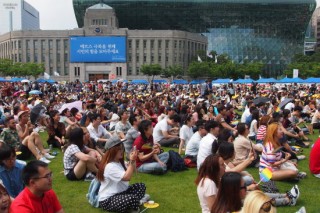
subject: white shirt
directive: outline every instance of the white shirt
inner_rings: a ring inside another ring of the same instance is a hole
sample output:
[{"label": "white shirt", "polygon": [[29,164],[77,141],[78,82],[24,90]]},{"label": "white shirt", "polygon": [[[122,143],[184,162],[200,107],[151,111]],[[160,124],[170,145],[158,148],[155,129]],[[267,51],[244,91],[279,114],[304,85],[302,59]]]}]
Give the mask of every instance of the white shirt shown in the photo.
[{"label": "white shirt", "polygon": [[192,127],[188,127],[187,125],[183,125],[180,130],[179,135],[180,139],[184,140],[185,142],[185,146],[187,145],[189,141],[193,134],[193,130]]},{"label": "white shirt", "polygon": [[208,197],[216,195],[218,190],[215,183],[211,179],[207,178],[204,178],[203,180],[202,178],[197,187],[197,192],[200,203],[200,205],[202,209],[202,213],[209,213],[211,212],[208,206],[207,200],[207,196]]},{"label": "white shirt", "polygon": [[186,150],[185,153],[186,155],[195,156],[198,154],[199,146],[201,139],[202,138],[198,131],[194,133],[190,139],[186,146]]},{"label": "white shirt", "polygon": [[111,134],[101,125],[99,125],[97,131],[93,126],[91,122],[87,128],[88,132],[89,130],[90,136],[90,137],[94,139],[97,143],[99,138],[106,138],[106,139],[111,137]]},{"label": "white shirt", "polygon": [[294,104],[290,102],[291,103],[286,104],[285,109],[287,109],[291,111],[292,111],[292,109],[296,106]]},{"label": "white shirt", "polygon": [[125,171],[121,164],[116,162],[111,162],[106,165],[103,176],[104,176],[104,181],[101,182],[101,185],[98,193],[99,199],[99,201],[103,201],[118,193],[122,192],[128,189],[129,183],[129,181],[121,181],[125,174]]},{"label": "white shirt", "polygon": [[162,132],[163,131],[169,131],[170,129],[170,125],[168,125],[167,120],[168,119],[164,119],[162,120],[156,124],[156,125],[153,131],[153,137],[155,142],[158,142],[164,138],[164,136]]},{"label": "white shirt", "polygon": [[251,113],[250,114],[250,109],[248,108],[246,108],[241,117],[241,123],[246,123],[247,118],[249,117]]},{"label": "white shirt", "polygon": [[257,125],[257,120],[255,119],[253,120],[252,121],[250,125],[249,132],[248,136],[255,136],[256,134],[254,127],[256,123]]},{"label": "white shirt", "polygon": [[205,158],[211,154],[212,144],[214,140],[218,140],[217,139],[213,134],[209,133],[204,137],[202,138],[200,142],[199,149],[197,157],[197,167],[198,171],[201,165],[205,159]]}]

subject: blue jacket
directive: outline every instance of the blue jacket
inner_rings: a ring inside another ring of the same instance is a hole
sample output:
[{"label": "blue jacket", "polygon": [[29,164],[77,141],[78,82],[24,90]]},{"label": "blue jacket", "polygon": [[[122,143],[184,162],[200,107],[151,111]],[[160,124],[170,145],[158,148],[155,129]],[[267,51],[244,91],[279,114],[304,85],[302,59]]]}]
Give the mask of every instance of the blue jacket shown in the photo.
[{"label": "blue jacket", "polygon": [[24,165],[17,162],[16,162],[14,167],[10,170],[6,170],[4,166],[0,166],[0,178],[3,182],[3,184],[7,190],[10,196],[14,198],[24,189],[24,185],[21,176],[22,170],[24,167]]}]

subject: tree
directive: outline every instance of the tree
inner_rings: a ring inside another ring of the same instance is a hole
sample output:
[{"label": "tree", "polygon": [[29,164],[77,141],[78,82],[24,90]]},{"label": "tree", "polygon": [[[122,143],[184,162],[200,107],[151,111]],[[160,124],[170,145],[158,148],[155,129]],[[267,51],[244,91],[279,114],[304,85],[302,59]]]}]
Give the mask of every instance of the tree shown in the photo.
[{"label": "tree", "polygon": [[153,81],[154,77],[154,76],[159,75],[160,75],[162,71],[162,67],[158,64],[145,64],[143,65],[142,65],[140,70],[143,74],[148,76],[152,76],[151,82]]},{"label": "tree", "polygon": [[189,64],[188,71],[189,72],[187,72],[190,77],[196,79],[202,77],[208,77],[210,73],[210,67],[208,62],[191,62],[191,64]]},{"label": "tree", "polygon": [[183,75],[183,68],[179,65],[173,65],[168,67],[164,69],[163,68],[161,75],[165,77],[166,78],[174,77],[172,78],[174,78],[180,75]]},{"label": "tree", "polygon": [[7,76],[10,72],[11,66],[13,65],[13,61],[9,59],[0,59],[0,73],[5,76]]}]

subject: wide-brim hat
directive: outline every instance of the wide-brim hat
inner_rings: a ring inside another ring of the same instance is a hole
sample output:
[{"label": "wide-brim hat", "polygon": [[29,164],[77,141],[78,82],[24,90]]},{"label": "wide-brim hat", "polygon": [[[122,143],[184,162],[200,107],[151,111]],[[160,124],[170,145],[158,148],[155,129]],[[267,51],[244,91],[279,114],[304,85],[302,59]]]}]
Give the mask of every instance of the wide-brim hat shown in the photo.
[{"label": "wide-brim hat", "polygon": [[106,151],[112,148],[113,147],[118,145],[124,142],[125,141],[127,140],[125,139],[121,140],[123,139],[121,139],[117,136],[112,136],[112,137],[108,139],[105,145],[105,147]]}]

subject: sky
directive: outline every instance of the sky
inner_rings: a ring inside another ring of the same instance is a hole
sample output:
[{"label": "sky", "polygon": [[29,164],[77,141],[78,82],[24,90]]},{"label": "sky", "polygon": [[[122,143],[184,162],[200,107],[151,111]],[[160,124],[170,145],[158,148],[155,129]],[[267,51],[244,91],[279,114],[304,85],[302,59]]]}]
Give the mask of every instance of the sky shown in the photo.
[{"label": "sky", "polygon": [[[40,28],[44,30],[48,30],[71,29],[76,28],[78,27],[76,21],[74,13],[72,4],[72,0],[24,0],[29,3],[39,11],[40,15]],[[315,0],[317,1],[317,5],[320,5],[320,0]]]}]

